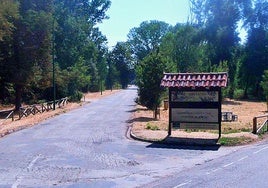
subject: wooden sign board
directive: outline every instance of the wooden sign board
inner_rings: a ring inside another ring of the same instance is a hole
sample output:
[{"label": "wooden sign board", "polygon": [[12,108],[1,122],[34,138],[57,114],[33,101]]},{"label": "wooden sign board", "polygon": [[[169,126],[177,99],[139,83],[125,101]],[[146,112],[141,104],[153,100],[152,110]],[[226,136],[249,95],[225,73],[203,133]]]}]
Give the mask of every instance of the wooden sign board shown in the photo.
[{"label": "wooden sign board", "polygon": [[[221,119],[221,102],[220,100],[221,96],[221,92],[220,88],[216,89],[208,90],[205,89],[201,90],[179,90],[174,88],[169,90],[170,114],[170,123],[174,128],[185,129],[205,129],[214,130],[219,129],[219,133],[220,135]],[[171,130],[168,131],[171,132]]]},{"label": "wooden sign board", "polygon": [[171,94],[171,101],[174,102],[218,102],[219,100],[219,98],[218,91],[198,91],[192,92],[194,91],[172,91]]},{"label": "wooden sign board", "polygon": [[173,108],[172,111],[172,122],[186,122],[211,123],[218,123],[218,109],[205,109],[199,108],[201,109],[181,108]]}]

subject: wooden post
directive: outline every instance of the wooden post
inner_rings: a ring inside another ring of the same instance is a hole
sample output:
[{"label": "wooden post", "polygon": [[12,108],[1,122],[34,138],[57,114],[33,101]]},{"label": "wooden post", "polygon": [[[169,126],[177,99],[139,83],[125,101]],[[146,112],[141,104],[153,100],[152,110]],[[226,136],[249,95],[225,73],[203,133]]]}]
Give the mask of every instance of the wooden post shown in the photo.
[{"label": "wooden post", "polygon": [[253,119],[253,134],[256,134],[257,132],[257,118],[255,116]]},{"label": "wooden post", "polygon": [[171,114],[171,92],[169,88],[169,106],[168,104],[169,108],[168,106],[169,112],[169,119],[168,132],[168,136],[170,136],[172,131],[172,127]]},{"label": "wooden post", "polygon": [[222,93],[221,88],[217,91],[219,92],[218,96],[219,94],[219,97],[218,101],[219,99],[218,104],[219,102],[218,111],[219,111],[218,114],[219,130],[219,140],[221,137],[221,126],[222,116],[221,118],[222,110]]}]

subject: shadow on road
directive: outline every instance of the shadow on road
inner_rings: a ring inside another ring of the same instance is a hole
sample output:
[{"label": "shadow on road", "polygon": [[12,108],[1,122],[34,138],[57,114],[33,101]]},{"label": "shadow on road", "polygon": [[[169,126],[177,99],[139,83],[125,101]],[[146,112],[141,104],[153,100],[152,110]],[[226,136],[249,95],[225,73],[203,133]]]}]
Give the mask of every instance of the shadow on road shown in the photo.
[{"label": "shadow on road", "polygon": [[220,145],[218,143],[217,145],[218,139],[212,139],[194,138],[184,138],[170,137],[166,137],[164,140],[155,142],[154,142],[146,147],[150,148],[154,148],[173,149],[194,150],[204,150],[217,151],[220,147]]}]

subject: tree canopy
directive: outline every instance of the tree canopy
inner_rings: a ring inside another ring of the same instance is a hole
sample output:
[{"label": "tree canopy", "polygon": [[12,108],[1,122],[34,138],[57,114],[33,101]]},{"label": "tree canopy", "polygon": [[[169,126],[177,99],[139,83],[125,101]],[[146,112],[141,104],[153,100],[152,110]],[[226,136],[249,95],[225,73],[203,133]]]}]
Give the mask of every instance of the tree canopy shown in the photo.
[{"label": "tree canopy", "polygon": [[[126,42],[118,42],[111,50],[107,46],[107,39],[98,28],[98,24],[109,18],[106,13],[111,5],[111,0],[77,0],[73,1],[65,0],[2,0],[0,14],[0,103],[15,103],[17,110],[23,101],[28,104],[42,100],[49,100],[53,99],[52,84],[52,61],[55,66],[56,98],[69,96],[73,100],[80,100],[82,92],[99,91],[105,88],[121,87],[126,88],[129,83],[136,83],[139,87],[139,101],[150,109],[154,110],[158,107],[162,90],[159,86],[159,81],[164,71],[175,72],[215,72],[227,71],[230,79],[228,88],[223,90],[224,96],[233,98],[266,99],[266,71],[268,67],[268,2],[264,0],[191,0],[191,20],[186,23],[177,23],[174,27],[165,22],[155,20],[145,21],[130,30]],[[241,41],[239,33],[242,26],[247,34],[245,40]]]}]

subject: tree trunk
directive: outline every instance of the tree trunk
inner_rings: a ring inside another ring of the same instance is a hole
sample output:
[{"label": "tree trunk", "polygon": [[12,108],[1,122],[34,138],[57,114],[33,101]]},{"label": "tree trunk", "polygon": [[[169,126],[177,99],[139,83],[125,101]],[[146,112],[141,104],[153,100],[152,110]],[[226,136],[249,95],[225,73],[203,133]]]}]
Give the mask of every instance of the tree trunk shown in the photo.
[{"label": "tree trunk", "polygon": [[[154,111],[154,119],[156,119],[157,121],[158,109],[159,108],[155,108]],[[159,113],[160,113],[160,112],[159,111]]]},{"label": "tree trunk", "polygon": [[16,84],[15,87],[15,110],[17,111],[19,110],[21,106],[22,92],[23,86],[19,84]]}]

